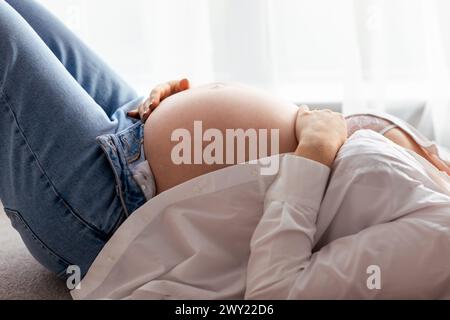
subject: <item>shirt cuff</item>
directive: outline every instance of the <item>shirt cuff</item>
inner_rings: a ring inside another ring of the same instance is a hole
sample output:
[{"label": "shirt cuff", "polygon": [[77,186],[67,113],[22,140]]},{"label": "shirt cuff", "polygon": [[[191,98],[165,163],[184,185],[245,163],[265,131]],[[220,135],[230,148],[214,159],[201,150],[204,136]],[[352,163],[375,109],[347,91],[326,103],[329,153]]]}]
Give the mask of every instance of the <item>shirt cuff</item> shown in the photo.
[{"label": "shirt cuff", "polygon": [[324,194],[328,181],[329,176],[331,171],[329,167],[316,161],[290,154],[286,154],[282,159],[278,176],[276,180],[270,189],[268,194],[269,198],[288,201],[293,204],[297,203],[318,210]]}]

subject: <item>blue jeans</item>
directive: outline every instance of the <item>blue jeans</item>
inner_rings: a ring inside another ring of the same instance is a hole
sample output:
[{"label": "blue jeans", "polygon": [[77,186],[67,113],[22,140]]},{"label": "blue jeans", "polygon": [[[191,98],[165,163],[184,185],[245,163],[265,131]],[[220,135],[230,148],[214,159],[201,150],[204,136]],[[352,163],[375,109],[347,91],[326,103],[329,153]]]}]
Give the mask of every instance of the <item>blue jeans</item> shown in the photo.
[{"label": "blue jeans", "polygon": [[40,263],[60,276],[64,276],[68,265],[78,265],[84,275],[101,249],[119,226],[136,207],[142,203],[142,196],[128,209],[120,192],[116,172],[111,169],[111,161],[96,139],[102,135],[107,137],[133,126],[141,129],[137,122],[127,117],[126,112],[136,107],[142,99],[82,42],[60,22],[42,7],[31,0],[0,0],[0,198],[13,225],[18,231],[29,250]]}]

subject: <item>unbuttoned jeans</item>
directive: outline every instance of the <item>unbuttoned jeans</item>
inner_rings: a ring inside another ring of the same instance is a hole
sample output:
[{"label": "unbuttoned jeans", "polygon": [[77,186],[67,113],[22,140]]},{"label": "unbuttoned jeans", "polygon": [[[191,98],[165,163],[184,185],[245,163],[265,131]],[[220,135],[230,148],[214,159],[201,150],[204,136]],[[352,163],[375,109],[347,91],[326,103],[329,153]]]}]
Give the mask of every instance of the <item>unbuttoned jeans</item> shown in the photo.
[{"label": "unbuttoned jeans", "polygon": [[127,119],[126,112],[134,108],[141,102],[141,98],[98,57],[56,18],[32,0],[10,0],[0,2],[0,198],[12,223],[35,258],[48,269],[64,278],[68,265],[79,265],[83,276],[104,245],[129,214],[124,206],[117,188],[116,178],[106,155],[95,139],[100,136],[114,134],[136,124],[137,120]]}]

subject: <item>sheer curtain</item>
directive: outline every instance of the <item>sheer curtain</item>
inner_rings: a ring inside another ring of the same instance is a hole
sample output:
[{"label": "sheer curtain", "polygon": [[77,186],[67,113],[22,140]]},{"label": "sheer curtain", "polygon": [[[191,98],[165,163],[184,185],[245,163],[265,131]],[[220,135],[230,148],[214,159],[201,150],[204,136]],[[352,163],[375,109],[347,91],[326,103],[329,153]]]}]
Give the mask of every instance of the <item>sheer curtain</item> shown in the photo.
[{"label": "sheer curtain", "polygon": [[431,137],[448,145],[450,134],[449,79],[450,39],[449,0],[208,0],[128,0],[39,0],[53,11],[87,42],[132,84],[143,93],[160,81],[186,76],[196,83],[211,81],[238,81],[261,87],[300,103],[340,103],[346,113],[357,112],[366,108],[371,108],[396,112],[419,112],[432,122],[417,124]]}]

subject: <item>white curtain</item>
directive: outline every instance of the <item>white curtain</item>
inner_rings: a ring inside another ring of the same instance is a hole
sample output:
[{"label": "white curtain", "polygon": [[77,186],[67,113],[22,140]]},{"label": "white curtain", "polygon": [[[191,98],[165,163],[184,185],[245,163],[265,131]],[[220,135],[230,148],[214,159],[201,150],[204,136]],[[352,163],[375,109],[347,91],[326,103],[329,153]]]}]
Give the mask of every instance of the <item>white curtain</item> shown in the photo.
[{"label": "white curtain", "polygon": [[314,103],[341,103],[345,112],[350,113],[371,107],[396,113],[396,106],[401,105],[405,113],[405,106],[421,106],[420,112],[433,121],[430,129],[428,124],[421,124],[430,136],[440,142],[450,143],[450,97],[449,75],[450,69],[450,0],[189,0],[41,0],[87,42],[141,92],[146,92],[153,84],[173,78],[188,77],[195,83],[214,81],[237,81],[259,86],[297,102]]}]

